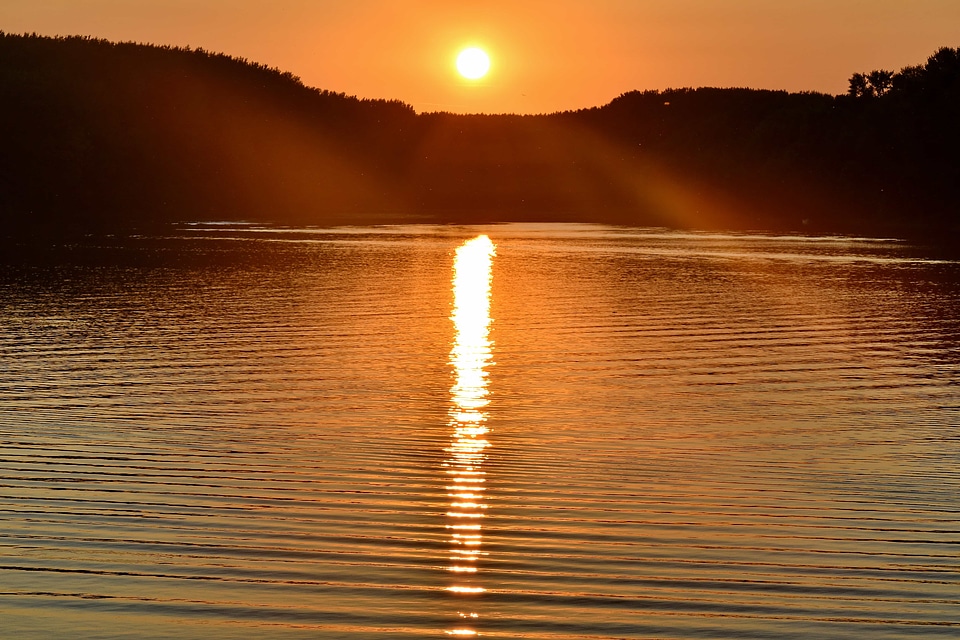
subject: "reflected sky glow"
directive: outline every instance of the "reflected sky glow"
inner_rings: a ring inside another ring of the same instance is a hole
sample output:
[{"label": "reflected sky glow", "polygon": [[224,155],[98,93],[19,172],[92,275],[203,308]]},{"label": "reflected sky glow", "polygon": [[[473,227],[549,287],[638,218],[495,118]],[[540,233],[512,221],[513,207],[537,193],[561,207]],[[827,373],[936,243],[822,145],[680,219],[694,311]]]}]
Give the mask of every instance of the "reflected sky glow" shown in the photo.
[{"label": "reflected sky glow", "polygon": [[[448,570],[459,578],[446,590],[459,595],[481,594],[486,590],[477,581],[477,562],[482,556],[482,519],[487,506],[484,501],[485,475],[483,465],[489,445],[486,408],[488,404],[487,369],[492,362],[492,343],[489,338],[491,274],[492,259],[495,255],[495,246],[487,236],[482,235],[465,242],[456,250],[453,273],[454,308],[452,315],[456,334],[450,356],[456,379],[451,391],[450,424],[452,428],[451,439],[444,465],[450,482],[445,486],[451,501],[446,514],[450,548]],[[446,631],[451,635],[478,635],[474,629],[463,627]],[[475,619],[479,617],[476,612],[459,612],[461,618]]]}]

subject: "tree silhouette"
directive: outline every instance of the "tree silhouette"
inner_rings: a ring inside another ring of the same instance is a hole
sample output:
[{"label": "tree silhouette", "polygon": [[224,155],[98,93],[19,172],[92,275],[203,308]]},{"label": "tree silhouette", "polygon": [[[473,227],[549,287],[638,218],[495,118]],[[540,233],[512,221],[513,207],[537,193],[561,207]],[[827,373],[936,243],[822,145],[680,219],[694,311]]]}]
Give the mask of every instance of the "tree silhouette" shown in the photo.
[{"label": "tree silhouette", "polygon": [[890,89],[892,85],[893,72],[885,70],[874,70],[866,77],[874,96],[881,96],[886,94]]},{"label": "tree silhouette", "polygon": [[888,93],[893,85],[894,72],[885,70],[874,70],[867,74],[855,73],[850,77],[848,94],[854,97],[862,98],[865,97],[879,97]]},{"label": "tree silhouette", "polygon": [[854,97],[863,97],[872,95],[869,82],[867,76],[861,73],[854,73],[849,80],[849,85],[848,94]]},{"label": "tree silhouette", "polygon": [[419,114],[400,101],[366,100],[305,86],[290,73],[209,51],[70,38],[0,35],[0,233],[46,237],[53,233],[115,231],[179,221],[225,219],[320,225],[402,222],[480,222],[515,220],[573,220],[635,225],[699,225],[713,228],[951,234],[960,228],[960,124],[960,49],[940,48],[923,64],[892,72],[854,73],[845,96],[746,89],[690,88],[628,92],[600,107],[540,116]]}]

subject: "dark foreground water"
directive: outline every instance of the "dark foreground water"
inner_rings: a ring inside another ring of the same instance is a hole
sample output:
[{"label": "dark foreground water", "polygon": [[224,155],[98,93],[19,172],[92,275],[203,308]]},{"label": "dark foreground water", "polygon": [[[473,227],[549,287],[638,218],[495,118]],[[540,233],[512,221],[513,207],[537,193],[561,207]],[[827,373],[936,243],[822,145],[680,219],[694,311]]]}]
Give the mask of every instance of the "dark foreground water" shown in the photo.
[{"label": "dark foreground water", "polygon": [[928,259],[904,243],[847,239],[685,234],[572,225],[279,231],[240,226],[195,225],[168,239],[135,239],[123,247],[64,247],[53,264],[6,264],[0,275],[0,638],[344,638],[484,636],[492,638],[957,638],[960,623],[960,263]]}]

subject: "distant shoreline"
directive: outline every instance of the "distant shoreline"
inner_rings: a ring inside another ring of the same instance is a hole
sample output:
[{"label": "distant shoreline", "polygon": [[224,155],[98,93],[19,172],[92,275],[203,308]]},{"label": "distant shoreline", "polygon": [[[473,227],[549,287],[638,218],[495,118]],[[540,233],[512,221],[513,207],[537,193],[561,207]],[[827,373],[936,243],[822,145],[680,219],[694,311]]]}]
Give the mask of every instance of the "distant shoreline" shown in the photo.
[{"label": "distant shoreline", "polygon": [[941,48],[922,65],[895,72],[855,73],[847,95],[711,88],[629,92],[601,107],[539,116],[419,114],[400,101],[366,100],[307,87],[290,73],[207,51],[111,42],[81,37],[53,38],[1,34],[0,47],[0,217],[7,237],[26,238],[122,233],[191,220],[237,218],[277,224],[330,226],[399,223],[583,222],[690,229],[849,234],[937,239],[951,243],[960,230],[960,123],[960,49]]}]

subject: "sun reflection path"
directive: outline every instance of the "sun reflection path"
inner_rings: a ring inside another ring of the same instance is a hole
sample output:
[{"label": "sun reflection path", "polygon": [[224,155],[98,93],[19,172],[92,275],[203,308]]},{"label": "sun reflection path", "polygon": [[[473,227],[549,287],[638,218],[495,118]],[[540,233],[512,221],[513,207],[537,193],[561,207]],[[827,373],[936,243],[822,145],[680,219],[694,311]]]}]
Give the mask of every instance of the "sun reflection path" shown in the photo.
[{"label": "sun reflection path", "polygon": [[[447,590],[460,596],[480,594],[486,590],[477,582],[478,561],[482,555],[482,521],[486,507],[484,496],[486,478],[483,466],[488,446],[485,408],[489,404],[486,368],[491,364],[492,344],[489,338],[490,314],[491,268],[496,246],[485,234],[464,242],[456,251],[453,275],[454,308],[452,314],[456,335],[450,355],[456,378],[451,394],[450,424],[453,430],[444,464],[447,476],[446,488],[450,501],[447,513],[447,528],[450,532],[450,558],[448,569],[457,578]],[[464,625],[446,632],[450,635],[465,636],[478,635],[475,630]],[[466,622],[479,618],[476,612],[462,610],[459,615]]]}]

